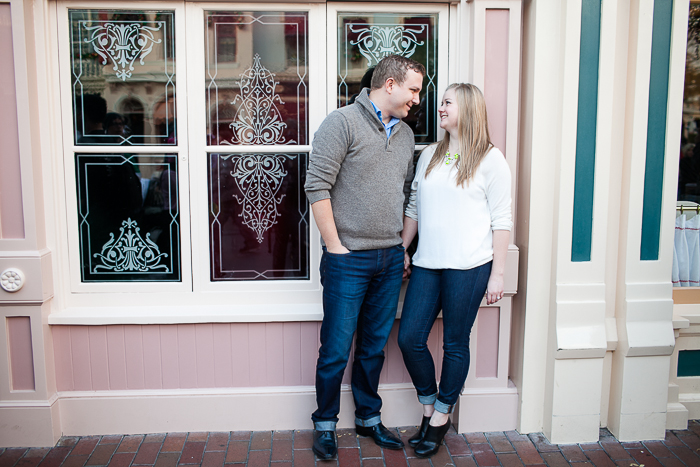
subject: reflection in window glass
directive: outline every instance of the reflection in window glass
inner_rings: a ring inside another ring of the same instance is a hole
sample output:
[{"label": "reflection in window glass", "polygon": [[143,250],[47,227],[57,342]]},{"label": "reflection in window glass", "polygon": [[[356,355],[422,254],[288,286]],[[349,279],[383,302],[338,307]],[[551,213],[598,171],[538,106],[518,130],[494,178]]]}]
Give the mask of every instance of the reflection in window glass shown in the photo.
[{"label": "reflection in window glass", "polygon": [[71,39],[72,85],[75,145],[177,145],[177,132],[175,116],[175,80],[174,11],[77,10],[69,10]]},{"label": "reflection in window glass", "polygon": [[82,280],[87,282],[152,281],[180,281],[180,238],[177,155],[76,154],[77,197]]},{"label": "reflection in window glass", "polygon": [[307,12],[247,12],[205,12],[207,139],[209,145],[283,145],[308,145],[307,127],[308,111]]},{"label": "reflection in window glass", "polygon": [[348,13],[338,13],[338,108],[351,103],[364,86],[368,87],[371,80],[370,70],[384,57],[391,54],[397,54],[417,61],[425,66],[427,72],[420,96],[420,105],[414,106],[408,116],[404,120],[413,130],[418,144],[436,142],[436,122],[437,102],[436,97],[437,69],[437,14],[422,14],[370,13],[366,14]]},{"label": "reflection in window glass", "polygon": [[684,93],[680,158],[675,227],[672,281],[674,287],[700,287],[700,204],[700,143],[700,5],[691,3],[689,12]]},{"label": "reflection in window glass", "polygon": [[210,154],[208,168],[210,249],[212,270],[211,281],[234,280],[309,279],[309,207],[303,188],[307,167],[308,153],[303,153],[289,154]]}]

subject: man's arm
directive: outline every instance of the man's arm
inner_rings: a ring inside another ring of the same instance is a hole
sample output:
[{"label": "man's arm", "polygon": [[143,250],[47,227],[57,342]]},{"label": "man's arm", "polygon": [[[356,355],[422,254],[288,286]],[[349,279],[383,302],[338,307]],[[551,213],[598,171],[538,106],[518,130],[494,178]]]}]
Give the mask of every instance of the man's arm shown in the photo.
[{"label": "man's arm", "polygon": [[348,249],[342,245],[339,239],[335,223],[330,199],[323,199],[316,202],[311,205],[315,221],[325,243],[328,252],[336,254],[343,254],[350,253]]}]

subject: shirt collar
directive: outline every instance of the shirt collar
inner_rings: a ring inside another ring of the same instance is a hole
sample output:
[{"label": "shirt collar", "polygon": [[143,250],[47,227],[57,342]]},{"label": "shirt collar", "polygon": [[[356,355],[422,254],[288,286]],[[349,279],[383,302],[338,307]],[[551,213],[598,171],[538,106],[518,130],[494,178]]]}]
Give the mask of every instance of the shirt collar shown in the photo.
[{"label": "shirt collar", "polygon": [[383,122],[381,110],[370,100],[370,102],[372,105],[379,119],[382,123],[386,130],[388,130],[400,122],[400,119],[399,119],[395,117],[391,117],[391,120],[386,124]]}]

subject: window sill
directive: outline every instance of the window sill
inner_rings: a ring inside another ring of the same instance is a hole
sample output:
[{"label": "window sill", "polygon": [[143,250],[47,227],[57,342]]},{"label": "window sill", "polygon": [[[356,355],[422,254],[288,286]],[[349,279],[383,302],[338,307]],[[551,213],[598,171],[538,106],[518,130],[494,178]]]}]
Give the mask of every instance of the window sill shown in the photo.
[{"label": "window sill", "polygon": [[81,307],[69,308],[51,313],[48,317],[48,325],[91,325],[136,324],[142,325],[155,324],[184,324],[207,323],[246,322],[321,321],[323,316],[321,303],[309,303],[307,304],[291,304],[211,306],[158,306],[92,307]]}]

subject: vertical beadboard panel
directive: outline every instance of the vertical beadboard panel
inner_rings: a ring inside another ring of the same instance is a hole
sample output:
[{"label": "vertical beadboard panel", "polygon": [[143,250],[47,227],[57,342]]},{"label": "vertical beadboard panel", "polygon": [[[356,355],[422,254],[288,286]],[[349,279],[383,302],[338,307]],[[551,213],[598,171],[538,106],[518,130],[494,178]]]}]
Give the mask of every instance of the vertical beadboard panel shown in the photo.
[{"label": "vertical beadboard panel", "polygon": [[249,338],[248,345],[249,349],[248,356],[248,360],[250,364],[249,370],[250,380],[249,384],[252,386],[265,386],[267,374],[266,363],[266,353],[258,351],[267,347],[265,327],[267,323],[252,323],[248,325],[248,334]]},{"label": "vertical beadboard panel", "polygon": [[[53,328],[59,386],[61,390],[156,389],[314,385],[315,370],[320,342],[320,322],[293,322],[288,323],[230,323],[208,324],[106,326],[57,326]],[[393,327],[385,352],[386,358],[381,383],[403,383],[410,382],[397,341],[399,322]],[[428,345],[436,361],[441,362],[442,321],[437,320],[429,338]],[[343,380],[343,384],[349,384],[354,350],[353,345]]]},{"label": "vertical beadboard panel", "polygon": [[251,362],[249,358],[249,324],[231,324],[231,340],[232,357],[233,387],[247,387],[252,385],[251,381],[252,379],[250,374]]},{"label": "vertical beadboard panel", "polygon": [[74,390],[92,390],[90,359],[89,333],[89,328],[81,326],[73,326],[70,333],[71,341],[71,354],[74,377]]},{"label": "vertical beadboard panel", "polygon": [[208,388],[215,387],[214,345],[213,338],[213,325],[209,323],[195,325],[196,351],[197,387]]},{"label": "vertical beadboard panel", "polygon": [[267,354],[265,367],[266,371],[266,386],[279,386],[284,385],[284,327],[283,323],[266,323],[265,327],[266,343],[265,349],[260,349]]},{"label": "vertical beadboard panel", "polygon": [[181,324],[177,326],[178,348],[179,376],[179,388],[197,388],[196,350],[197,351],[196,345],[195,324]]},{"label": "vertical beadboard panel", "polygon": [[126,362],[126,351],[124,339],[124,326],[111,325],[107,327],[107,345],[109,357],[108,366],[110,374],[110,389],[115,390],[127,389]]},{"label": "vertical beadboard panel", "polygon": [[54,360],[56,379],[57,391],[70,391],[74,390],[74,379],[72,362],[71,343],[71,326],[53,326],[52,333],[54,353]]},{"label": "vertical beadboard panel", "polygon": [[123,326],[125,347],[127,389],[145,389],[144,362],[144,354],[142,334],[141,330],[143,326],[131,325],[127,325]]},{"label": "vertical beadboard panel", "polygon": [[229,387],[233,386],[233,380],[231,338],[231,330],[232,324],[226,323],[217,323],[212,325],[212,343],[214,367],[213,366],[214,376],[214,387]]},{"label": "vertical beadboard panel", "polygon": [[89,354],[91,371],[92,390],[106,390],[110,389],[109,360],[107,344],[107,333],[106,326],[91,326],[87,327],[89,338],[89,346],[90,350]]},{"label": "vertical beadboard panel", "polygon": [[284,344],[283,349],[283,364],[284,378],[283,385],[288,386],[292,386],[301,385],[301,360],[302,356],[301,347],[301,323],[296,322],[283,323],[283,340]]},{"label": "vertical beadboard panel", "polygon": [[178,329],[177,325],[159,325],[161,343],[160,348],[161,354],[162,376],[162,389],[172,389],[180,387],[178,340]]},{"label": "vertical beadboard panel", "polygon": [[492,377],[494,378],[498,376],[499,321],[500,308],[481,308],[479,311],[479,316],[477,324],[477,332],[479,336],[477,340],[476,359],[476,369],[475,374],[477,378]]},{"label": "vertical beadboard panel", "polygon": [[31,327],[31,318],[27,316],[6,317],[7,340],[9,351],[9,357],[11,380],[13,390],[35,390],[35,384],[33,354]]},{"label": "vertical beadboard panel", "polygon": [[301,385],[315,385],[315,377],[316,361],[318,357],[319,339],[319,326],[317,322],[300,322],[301,356]]},{"label": "vertical beadboard panel", "polygon": [[144,386],[147,389],[162,389],[163,385],[163,372],[161,362],[161,337],[160,330],[161,326],[155,325],[153,326],[142,326],[141,329],[143,352]]}]

